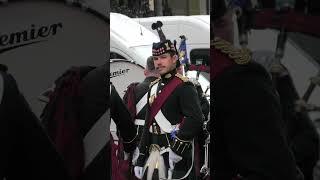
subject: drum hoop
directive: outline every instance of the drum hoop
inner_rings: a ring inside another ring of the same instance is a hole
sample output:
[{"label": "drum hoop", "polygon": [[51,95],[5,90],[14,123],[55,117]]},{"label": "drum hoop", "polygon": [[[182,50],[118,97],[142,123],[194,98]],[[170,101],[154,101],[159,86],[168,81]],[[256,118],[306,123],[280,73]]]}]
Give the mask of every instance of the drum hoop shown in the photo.
[{"label": "drum hoop", "polygon": [[[88,7],[87,6],[86,10],[82,10],[85,11],[99,18],[109,24],[110,24],[110,20],[109,17],[108,17],[92,8]],[[67,0],[50,0],[42,1],[38,0],[34,0],[32,1],[47,2],[56,2],[63,3],[68,6],[67,2],[65,1]],[[70,6],[75,7],[82,9],[82,7],[83,3],[79,2],[72,2],[70,5]],[[8,3],[17,2],[26,2],[29,0],[8,0],[7,4]],[[0,3],[0,5],[2,4],[4,3]]]},{"label": "drum hoop", "polygon": [[141,68],[144,69],[146,69],[144,67],[139,64],[135,63],[134,61],[130,61],[122,59],[114,59],[116,60],[112,60],[110,63],[110,64],[116,62],[123,62],[130,63],[136,65]]}]

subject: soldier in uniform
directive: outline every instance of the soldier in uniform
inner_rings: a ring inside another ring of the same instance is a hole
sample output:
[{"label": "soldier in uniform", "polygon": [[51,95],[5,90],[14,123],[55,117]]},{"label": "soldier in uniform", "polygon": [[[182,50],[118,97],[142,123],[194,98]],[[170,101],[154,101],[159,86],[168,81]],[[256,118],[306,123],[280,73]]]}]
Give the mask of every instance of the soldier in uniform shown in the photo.
[{"label": "soldier in uniform", "polygon": [[214,109],[212,127],[213,144],[211,144],[212,153],[211,158],[211,167],[213,179],[217,179],[230,180],[234,178],[250,180],[281,180],[286,179],[294,180],[298,179],[300,174],[297,170],[293,154],[290,150],[286,137],[279,98],[274,88],[269,75],[263,67],[255,63],[251,62],[250,52],[246,49],[235,49],[232,45],[233,34],[232,29],[232,13],[227,11],[224,0],[215,0],[213,3],[213,30],[214,36],[211,42],[211,81],[213,98],[214,104],[212,104]]},{"label": "soldier in uniform", "polygon": [[129,85],[123,99],[129,110],[131,114],[135,124],[137,128],[138,134],[137,141],[139,141],[142,133],[143,127],[145,123],[145,119],[147,100],[148,92],[151,82],[155,81],[160,76],[158,70],[156,69],[155,68],[152,55],[147,60],[146,66],[144,72],[144,74],[146,78],[140,83],[133,83]]},{"label": "soldier in uniform", "polygon": [[13,180],[29,179],[36,180],[67,180],[72,179],[70,178],[62,160],[39,121],[30,108],[27,102],[19,90],[15,80],[7,71],[7,67],[0,64],[0,129],[0,139],[1,143],[0,154],[0,179]]},{"label": "soldier in uniform", "polygon": [[134,171],[137,178],[143,178],[148,180],[153,178],[164,179],[196,179],[194,167],[194,155],[193,140],[202,128],[203,120],[199,101],[196,90],[192,83],[186,78],[177,73],[177,68],[180,64],[177,55],[176,48],[170,40],[166,40],[159,27],[158,32],[160,36],[161,42],[154,43],[152,52],[153,54],[155,67],[160,73],[161,77],[151,83],[148,95],[148,100],[146,116],[146,121],[140,143],[134,154],[133,161],[135,165]]},{"label": "soldier in uniform", "polygon": [[[143,127],[145,123],[146,108],[147,104],[147,99],[149,87],[151,83],[152,82],[156,80],[160,76],[158,71],[156,70],[154,66],[153,57],[151,56],[146,59],[148,60],[147,61],[146,66],[144,70],[145,79],[141,82],[140,83],[136,82],[131,83],[127,88],[126,92],[123,98],[124,103],[126,104],[129,111],[131,115],[133,121],[136,126],[137,131],[138,135],[137,136],[136,141],[139,142],[143,131]],[[130,162],[130,169],[132,169],[133,171],[133,167],[131,163]],[[131,176],[135,179],[134,175],[131,170]]]}]

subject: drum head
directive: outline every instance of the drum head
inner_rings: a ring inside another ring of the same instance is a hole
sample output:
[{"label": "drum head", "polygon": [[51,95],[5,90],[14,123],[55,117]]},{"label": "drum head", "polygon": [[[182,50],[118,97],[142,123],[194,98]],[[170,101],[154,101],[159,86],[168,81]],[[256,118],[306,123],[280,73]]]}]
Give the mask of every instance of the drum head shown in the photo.
[{"label": "drum head", "polygon": [[9,1],[9,3],[4,5],[0,5],[0,63],[8,66],[10,73],[14,76],[21,91],[24,95],[38,118],[45,104],[39,101],[38,97],[42,92],[51,87],[54,82],[64,71],[72,66],[87,65],[91,65],[95,66],[102,65],[107,57],[108,43],[109,23],[108,18],[93,10],[86,10],[75,5],[68,5],[62,1],[53,1],[26,0],[22,1]]},{"label": "drum head", "polygon": [[117,60],[115,61],[111,61],[110,64],[110,80],[115,87],[121,98],[122,97],[123,97],[127,88],[128,85],[134,82],[141,82],[145,79],[144,73],[144,69],[143,67],[132,62],[131,62],[124,60]]}]

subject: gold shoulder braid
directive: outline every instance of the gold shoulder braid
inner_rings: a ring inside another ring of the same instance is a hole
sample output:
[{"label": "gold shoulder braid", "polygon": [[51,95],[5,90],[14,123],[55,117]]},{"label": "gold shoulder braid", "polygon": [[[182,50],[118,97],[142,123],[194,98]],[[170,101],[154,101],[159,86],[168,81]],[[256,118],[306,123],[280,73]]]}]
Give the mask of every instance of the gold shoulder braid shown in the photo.
[{"label": "gold shoulder braid", "polygon": [[217,37],[218,38],[214,38],[214,40],[211,40],[210,45],[215,47],[217,49],[226,54],[238,64],[242,65],[245,64],[249,63],[249,62],[251,59],[251,51],[248,49],[247,48],[241,49],[236,48],[228,42],[222,39]]},{"label": "gold shoulder braid", "polygon": [[149,86],[149,88],[153,86],[155,84],[160,81],[161,78],[157,78],[157,79],[151,82]]},{"label": "gold shoulder braid", "polygon": [[188,77],[182,75],[178,73],[176,73],[175,76],[179,78],[184,82],[188,82],[189,81]]}]

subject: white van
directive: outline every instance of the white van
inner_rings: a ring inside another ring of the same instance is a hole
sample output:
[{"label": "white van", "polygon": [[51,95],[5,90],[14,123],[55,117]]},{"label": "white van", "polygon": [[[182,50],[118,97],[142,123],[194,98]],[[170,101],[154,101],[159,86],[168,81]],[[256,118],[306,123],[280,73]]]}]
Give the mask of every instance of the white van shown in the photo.
[{"label": "white van", "polygon": [[208,24],[210,28],[210,15],[193,15],[188,17],[199,19],[198,20],[202,21],[207,24]]},{"label": "white van", "polygon": [[152,55],[152,42],[159,42],[159,37],[148,30],[127,16],[121,14],[115,13],[110,13],[110,77],[110,81],[113,83],[122,98],[125,93],[125,91],[128,85],[133,82],[139,82],[143,81],[144,77],[144,73],[143,73],[147,58]]},{"label": "white van", "polygon": [[148,57],[152,55],[152,42],[159,42],[159,37],[151,32],[147,29],[136,22],[130,18],[124,15],[116,13],[110,13],[110,59],[125,59],[129,61],[133,61],[145,67],[145,63]]}]

